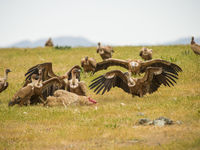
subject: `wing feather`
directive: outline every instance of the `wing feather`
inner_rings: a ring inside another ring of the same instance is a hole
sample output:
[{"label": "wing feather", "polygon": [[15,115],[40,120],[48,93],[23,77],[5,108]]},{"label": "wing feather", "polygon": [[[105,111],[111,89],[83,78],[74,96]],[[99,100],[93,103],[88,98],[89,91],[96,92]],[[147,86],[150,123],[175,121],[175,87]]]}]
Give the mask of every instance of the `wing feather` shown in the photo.
[{"label": "wing feather", "polygon": [[127,77],[123,74],[124,73],[118,70],[113,70],[111,71],[110,71],[105,74],[98,77],[91,81],[92,82],[89,86],[91,90],[92,89],[95,88],[94,93],[95,91],[97,95],[98,94],[102,91],[101,95],[102,94],[103,95],[106,91],[109,92],[112,87],[118,87],[124,90],[125,92],[130,93],[130,91],[128,85],[128,81]]},{"label": "wing feather", "polygon": [[[159,87],[163,84],[165,86],[170,86],[168,87],[174,86],[174,83],[176,83],[175,79],[178,79],[177,75],[173,75],[166,71],[160,67],[148,67],[145,72],[145,74],[143,78],[137,80],[136,87],[135,86],[136,90],[138,87],[138,91],[132,94],[139,95],[139,90],[143,90],[142,91],[142,95],[145,95],[146,93],[150,93],[150,94],[158,90]],[[143,88],[140,88],[141,87]]]},{"label": "wing feather", "polygon": [[43,81],[48,80],[48,79],[53,77],[57,77],[57,74],[56,76],[52,69],[52,63],[48,62],[46,63],[44,63],[36,65],[32,67],[27,71],[25,75],[26,77],[25,81],[26,80],[30,80],[32,75],[35,74],[39,75],[39,70],[42,70],[43,72],[42,77]]},{"label": "wing feather", "polygon": [[153,59],[155,60],[150,60],[145,62],[141,62],[141,64],[140,73],[144,73],[148,66],[149,67],[161,67],[164,71],[169,72],[172,74],[176,75],[177,76],[178,76],[178,72],[181,72],[182,70],[179,66],[175,64],[164,60],[158,59]]},{"label": "wing feather", "polygon": [[[76,68],[82,70],[80,66],[78,65],[76,65],[74,66],[65,73],[65,76],[69,77],[68,78],[68,80],[71,80],[72,78],[72,70]],[[77,77],[76,77],[80,82],[80,74],[77,73]]]},{"label": "wing feather", "polygon": [[103,61],[96,64],[96,67],[94,72],[100,71],[101,70],[106,69],[111,66],[120,66],[124,68],[129,69],[128,66],[128,61],[124,60],[110,58],[108,59],[107,59]]}]

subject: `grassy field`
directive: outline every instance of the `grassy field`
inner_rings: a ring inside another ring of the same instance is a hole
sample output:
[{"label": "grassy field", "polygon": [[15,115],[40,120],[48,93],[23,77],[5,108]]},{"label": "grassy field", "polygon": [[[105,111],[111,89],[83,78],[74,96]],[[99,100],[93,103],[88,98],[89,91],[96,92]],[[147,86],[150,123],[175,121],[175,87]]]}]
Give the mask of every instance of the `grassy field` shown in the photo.
[{"label": "grassy field", "polygon": [[[5,68],[9,68],[13,71],[9,75],[9,86],[7,90],[0,94],[0,150],[19,149],[65,150],[74,149],[100,149],[131,149],[157,149],[178,149],[182,150],[195,149],[200,149],[200,56],[196,56],[191,50],[189,46],[157,46],[151,47],[154,53],[153,58],[161,58],[178,64],[184,70],[180,75],[176,85],[171,88],[162,86],[158,91],[153,94],[144,96],[143,98],[133,97],[119,89],[115,88],[103,95],[95,95],[92,91],[88,89],[88,95],[98,101],[98,104],[93,106],[71,106],[67,108],[61,107],[47,108],[39,105],[35,106],[22,107],[16,106],[8,108],[8,103],[17,90],[23,85],[24,75],[28,68],[34,65],[45,62],[52,62],[54,72],[59,75],[63,74],[72,66],[80,63],[81,58],[85,56],[94,57],[97,61],[101,61],[100,57],[96,52],[96,48],[74,48],[67,50],[56,50],[52,48],[18,49],[0,49],[0,75],[2,76]],[[183,124],[160,127],[154,126],[139,126],[136,124],[139,119],[146,117],[152,119],[157,118],[161,116],[165,116],[175,121],[179,120]],[[112,58],[127,59],[140,59],[138,55],[141,47],[114,47],[115,52]],[[81,78],[89,85],[90,81],[101,74],[105,73],[105,71],[100,71],[93,76],[85,77],[82,73]],[[119,67],[113,67],[108,70],[115,69]],[[141,112],[144,116],[137,115]]]}]

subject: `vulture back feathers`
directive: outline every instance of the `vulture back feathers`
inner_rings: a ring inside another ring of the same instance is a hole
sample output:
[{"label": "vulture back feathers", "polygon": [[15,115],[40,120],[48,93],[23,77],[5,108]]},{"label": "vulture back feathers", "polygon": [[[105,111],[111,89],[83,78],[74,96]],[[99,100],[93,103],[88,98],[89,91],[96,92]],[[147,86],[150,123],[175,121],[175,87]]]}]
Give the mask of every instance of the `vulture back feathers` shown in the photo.
[{"label": "vulture back feathers", "polygon": [[192,37],[191,44],[191,48],[196,55],[200,55],[200,45],[196,44],[194,40],[194,37]]},{"label": "vulture back feathers", "polygon": [[139,54],[140,57],[141,55],[142,59],[146,60],[144,61],[148,60],[151,60],[152,58],[152,53],[153,53],[152,49],[149,49],[145,47],[143,47]]},{"label": "vulture back feathers", "polygon": [[96,52],[99,53],[102,59],[105,60],[112,57],[112,53],[114,53],[114,51],[112,47],[110,46],[108,46],[102,47],[100,42],[99,41],[98,46]]},{"label": "vulture back feathers", "polygon": [[81,59],[81,67],[83,67],[85,73],[86,72],[94,72],[94,71],[96,67],[96,60],[93,58],[88,58],[86,55],[86,57]]}]

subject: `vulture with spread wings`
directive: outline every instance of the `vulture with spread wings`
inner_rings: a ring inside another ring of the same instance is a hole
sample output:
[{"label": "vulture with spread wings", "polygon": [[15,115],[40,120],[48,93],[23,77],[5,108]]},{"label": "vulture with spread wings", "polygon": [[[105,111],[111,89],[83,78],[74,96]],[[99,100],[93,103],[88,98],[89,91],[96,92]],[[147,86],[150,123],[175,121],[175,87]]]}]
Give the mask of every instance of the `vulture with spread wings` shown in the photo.
[{"label": "vulture with spread wings", "polygon": [[195,40],[194,42],[194,37],[192,37],[191,44],[191,48],[195,54],[200,55],[200,45],[196,44]]},{"label": "vulture with spread wings", "polygon": [[14,106],[12,105],[19,104],[20,106],[25,105],[27,105],[41,103],[45,103],[46,100],[48,96],[52,96],[56,90],[60,89],[62,88],[62,84],[61,80],[57,77],[54,77],[49,79],[45,81],[43,81],[39,80],[38,75],[34,74],[31,76],[31,80],[32,82],[23,87],[14,95],[12,99],[9,103],[9,106]]},{"label": "vulture with spread wings", "polygon": [[158,67],[162,68],[163,71],[166,71],[176,75],[178,75],[178,72],[181,72],[182,70],[179,66],[175,64],[164,60],[158,59],[151,60],[147,61],[133,60],[126,60],[114,59],[110,58],[110,59],[105,60],[101,62],[97,63],[96,68],[94,72],[94,73],[101,70],[106,69],[111,66],[120,66],[124,68],[125,68],[131,72],[131,73],[136,74],[144,73],[148,67]]},{"label": "vulture with spread wings", "polygon": [[[39,75],[39,73],[40,71],[42,75],[41,76],[41,80],[44,81],[48,80],[49,79],[54,77],[58,77],[63,83],[63,87],[65,86],[65,82],[64,79],[66,79],[70,80],[72,77],[71,73],[72,69],[76,68],[81,69],[81,67],[77,65],[73,67],[67,72],[66,72],[64,76],[57,76],[53,71],[52,67],[52,63],[48,62],[46,63],[44,63],[36,65],[30,68],[25,75],[26,77],[24,86],[25,86],[33,81],[31,81],[31,76],[34,74]],[[77,74],[77,77],[79,81],[80,79],[80,74]]]},{"label": "vulture with spread wings", "polygon": [[165,86],[174,86],[174,83],[176,83],[175,79],[179,79],[178,78],[176,73],[168,72],[164,70],[160,67],[148,67],[145,71],[145,75],[141,78],[132,78],[129,72],[124,73],[119,70],[116,70],[110,71],[105,74],[98,77],[93,80],[89,87],[91,89],[95,88],[94,92],[96,92],[96,94],[100,93],[102,90],[102,96],[106,91],[109,92],[112,87],[117,87],[128,93],[132,94],[132,96],[137,96],[141,97],[146,94],[148,93],[150,94],[158,90],[158,89],[162,84]]}]

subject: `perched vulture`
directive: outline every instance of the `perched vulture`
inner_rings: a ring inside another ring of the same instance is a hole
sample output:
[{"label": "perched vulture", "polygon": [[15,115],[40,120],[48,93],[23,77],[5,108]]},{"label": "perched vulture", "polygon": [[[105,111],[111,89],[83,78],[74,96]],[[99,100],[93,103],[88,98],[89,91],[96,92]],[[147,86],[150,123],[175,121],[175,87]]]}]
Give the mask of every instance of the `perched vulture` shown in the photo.
[{"label": "perched vulture", "polygon": [[105,60],[109,58],[112,58],[112,53],[114,53],[114,52],[113,48],[109,46],[103,47],[102,47],[100,42],[99,41],[97,49],[97,53],[99,53],[102,59]]},{"label": "perched vulture", "polygon": [[137,96],[141,97],[148,93],[150,94],[158,90],[158,89],[162,84],[165,86],[174,86],[174,83],[176,83],[175,79],[178,79],[176,73],[168,72],[163,69],[160,67],[148,67],[145,71],[145,75],[141,78],[132,78],[130,73],[126,72],[124,73],[118,70],[115,70],[111,71],[92,80],[92,84],[88,87],[91,89],[95,88],[94,92],[96,92],[96,94],[100,93],[102,90],[102,96],[106,91],[109,92],[112,87],[116,87],[120,88],[126,92],[132,94],[132,96]]},{"label": "perched vulture", "polygon": [[38,79],[38,75],[37,74],[33,74],[31,77],[32,82],[23,87],[14,95],[12,99],[9,103],[9,106],[14,106],[12,105],[19,104],[20,106],[25,105],[27,105],[41,103],[45,103],[47,97],[53,95],[55,91],[62,88],[62,83],[58,77],[54,77],[49,79],[45,81],[42,81]]},{"label": "perched vulture", "polygon": [[145,47],[143,47],[139,54],[139,56],[141,56],[143,60],[144,58],[145,62],[147,60],[151,60],[152,58],[152,51],[153,53],[152,49],[149,49]]},{"label": "perched vulture", "polygon": [[58,90],[53,94],[55,95],[47,97],[47,101],[45,105],[48,106],[52,107],[53,106],[66,106],[64,107],[71,105],[89,105],[96,104],[97,102],[89,97],[84,96],[80,96],[74,93],[69,92],[64,90]]},{"label": "perched vulture", "polygon": [[2,78],[0,78],[0,93],[5,90],[7,89],[8,85],[7,78],[8,80],[8,73],[11,72],[10,69],[6,69],[5,72],[4,77]]},{"label": "perched vulture", "polygon": [[[40,74],[42,74],[41,79],[43,81],[47,80],[53,77],[57,77],[61,80],[63,84],[63,88],[64,88],[66,83],[65,83],[66,81],[64,80],[70,80],[71,78],[71,72],[73,68],[77,68],[80,69],[81,67],[77,65],[73,67],[67,72],[66,72],[64,76],[58,76],[53,72],[52,67],[52,63],[49,62],[45,63],[39,64],[30,68],[25,75],[26,77],[24,86],[25,86],[29,83],[31,83],[31,77],[34,73],[35,74],[39,75],[39,71],[43,72]],[[79,81],[80,79],[80,74],[77,74],[77,77]]]},{"label": "perched vulture", "polygon": [[83,66],[84,72],[88,73],[86,72],[94,72],[96,67],[96,60],[93,58],[88,58],[88,56],[86,56],[86,57],[81,59],[81,66],[82,68]]},{"label": "perched vulture", "polygon": [[66,86],[66,90],[73,93],[78,94],[76,95],[86,96],[86,86],[84,82],[82,81],[80,81],[76,78],[77,74],[80,74],[80,69],[75,68],[73,69],[72,70],[72,79],[70,80],[68,80],[68,82]]},{"label": "perched vulture", "polygon": [[113,59],[111,58],[104,61],[97,63],[96,67],[95,72],[105,69],[106,69],[111,66],[120,66],[124,68],[125,68],[131,72],[131,73],[136,74],[144,73],[148,67],[160,67],[165,71],[172,73],[176,75],[178,75],[178,72],[181,72],[182,70],[179,66],[173,63],[163,60],[159,59],[155,59],[147,61],[133,60],[127,60]]},{"label": "perched vulture", "polygon": [[200,45],[196,44],[194,40],[194,37],[192,37],[191,44],[191,48],[195,54],[200,55]]},{"label": "perched vulture", "polygon": [[54,45],[51,38],[50,38],[46,41],[45,46],[46,47],[53,47]]}]

